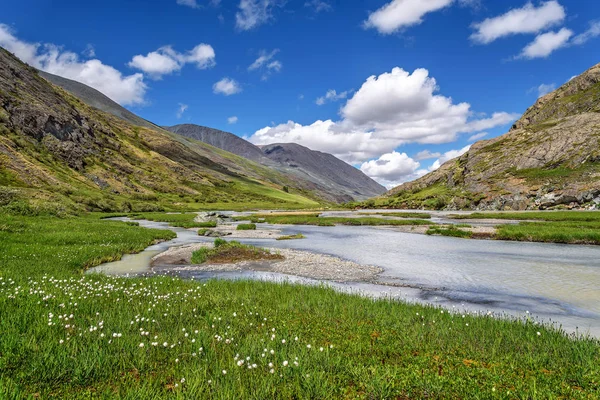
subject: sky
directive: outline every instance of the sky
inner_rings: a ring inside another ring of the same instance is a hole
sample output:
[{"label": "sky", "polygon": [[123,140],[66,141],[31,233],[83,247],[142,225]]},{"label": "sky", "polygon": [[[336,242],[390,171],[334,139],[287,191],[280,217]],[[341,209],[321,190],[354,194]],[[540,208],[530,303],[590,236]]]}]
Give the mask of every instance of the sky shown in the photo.
[{"label": "sky", "polygon": [[229,131],[258,145],[281,142],[294,142],[338,156],[389,188],[423,175],[466,151],[473,142],[505,134],[515,120],[540,97],[600,62],[600,4],[594,0],[550,0],[546,1],[498,0],[159,0],[106,0],[98,3],[76,0],[22,0],[4,4],[0,16],[0,44],[31,66],[90,85],[142,117],[160,125],[192,123]]}]

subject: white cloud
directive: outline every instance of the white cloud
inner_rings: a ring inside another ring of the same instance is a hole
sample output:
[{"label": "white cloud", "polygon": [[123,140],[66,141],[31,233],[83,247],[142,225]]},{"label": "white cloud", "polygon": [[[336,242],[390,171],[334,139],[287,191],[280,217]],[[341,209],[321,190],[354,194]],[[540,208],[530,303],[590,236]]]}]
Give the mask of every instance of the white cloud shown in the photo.
[{"label": "white cloud", "polygon": [[335,122],[330,120],[304,125],[292,121],[275,126],[264,127],[256,132],[248,139],[256,144],[266,144],[278,142],[295,142],[313,149],[331,153],[351,163],[364,162],[385,153],[390,153],[400,145],[413,142],[424,143],[446,143],[455,140],[459,133],[477,132],[506,124],[515,120],[519,115],[504,113],[494,113],[491,117],[474,119],[468,103],[454,104],[451,98],[435,94],[438,89],[435,79],[430,78],[426,69],[417,69],[411,74],[399,68],[394,68],[391,72],[369,77],[359,90],[348,100],[341,110],[342,120]]},{"label": "white cloud", "polygon": [[595,21],[590,23],[590,27],[583,33],[578,35],[573,38],[572,43],[576,45],[582,45],[591,39],[600,36],[600,21]]},{"label": "white cloud", "polygon": [[416,154],[415,159],[419,161],[428,159],[439,158],[442,154],[438,152],[433,153],[426,149],[426,150],[421,151]]},{"label": "white cloud", "polygon": [[236,116],[232,116],[227,119],[229,125],[230,124],[236,124],[238,121],[238,117]]},{"label": "white cloud", "polygon": [[64,51],[61,47],[51,44],[28,43],[17,38],[8,25],[0,24],[0,45],[17,56],[23,61],[41,70],[86,84],[98,90],[113,100],[123,105],[143,104],[147,87],[142,73],[138,73],[126,76],[116,69],[103,63],[97,59],[81,61],[76,53]]},{"label": "white cloud", "polygon": [[216,94],[222,94],[228,96],[238,93],[242,91],[242,89],[239,83],[233,79],[225,77],[213,85],[213,92]]},{"label": "white cloud", "polygon": [[95,47],[91,44],[87,44],[86,48],[82,53],[85,57],[89,58],[93,58],[96,57]]},{"label": "white cloud", "polygon": [[461,149],[455,150],[451,150],[446,152],[431,165],[428,169],[429,171],[433,171],[441,167],[443,164],[452,159],[459,157],[464,154],[470,149],[471,145],[467,145]]},{"label": "white cloud", "polygon": [[310,8],[316,13],[330,11],[332,11],[333,7],[327,2],[322,0],[313,0],[305,2],[304,7],[306,7]]},{"label": "white cloud", "polygon": [[533,88],[533,90],[537,91],[538,97],[538,98],[543,96],[555,90],[556,88],[556,84],[552,83],[548,84],[540,84],[537,88]]},{"label": "white cloud", "polygon": [[376,11],[370,14],[368,18],[363,24],[365,28],[376,28],[380,34],[391,34],[408,27],[422,23],[425,14],[436,11],[446,7],[453,3],[454,0],[393,0]]},{"label": "white cloud", "polygon": [[552,52],[560,48],[567,46],[569,40],[573,34],[573,32],[567,28],[563,28],[559,31],[555,32],[548,32],[537,36],[532,42],[528,44],[516,58],[523,58],[527,59],[542,58],[548,57]]},{"label": "white cloud", "polygon": [[506,36],[518,34],[534,34],[548,28],[562,23],[566,16],[564,8],[556,0],[552,0],[542,3],[537,8],[530,2],[521,8],[512,9],[504,14],[492,18],[488,18],[483,21],[473,25],[476,30],[471,36],[472,40],[478,43],[487,44]]},{"label": "white cloud", "polygon": [[239,7],[238,5],[239,10],[236,14],[236,28],[243,31],[251,30],[269,21],[272,17],[272,11],[275,6],[279,5],[279,0],[240,0]]},{"label": "white cloud", "polygon": [[486,132],[480,132],[469,137],[468,140],[470,142],[474,142],[479,140],[482,139],[488,135],[488,133]]},{"label": "white cloud", "polygon": [[200,69],[206,69],[216,65],[214,49],[210,45],[202,43],[185,53],[180,53],[176,51],[170,46],[164,46],[153,52],[151,52],[146,55],[135,55],[128,65],[133,68],[141,70],[145,72],[155,79],[159,79],[164,75],[173,73],[182,69],[185,64],[191,63],[196,65]]},{"label": "white cloud", "polygon": [[188,105],[181,103],[179,103],[179,108],[176,115],[178,119],[180,119],[188,108]]},{"label": "white cloud", "polygon": [[346,91],[339,93],[338,94],[336,90],[332,89],[331,89],[327,91],[325,96],[322,96],[316,99],[315,103],[318,105],[323,105],[327,102],[330,101],[334,102],[339,100],[346,99],[350,91]]},{"label": "white cloud", "polygon": [[200,7],[196,0],[178,0],[175,2],[179,5],[181,5],[193,8],[200,8]]},{"label": "white cloud", "polygon": [[265,50],[260,51],[259,56],[248,68],[249,71],[261,70],[264,71],[262,75],[262,80],[267,80],[272,73],[276,73],[281,71],[284,65],[278,60],[274,60],[274,57],[279,53],[279,49],[275,49],[270,52],[268,52]]},{"label": "white cloud", "polygon": [[378,159],[365,162],[360,166],[360,170],[367,175],[385,186],[389,189],[409,180],[415,179],[418,175],[422,175],[424,171],[416,174],[420,166],[420,163],[411,158],[405,153],[394,152],[382,154]]}]

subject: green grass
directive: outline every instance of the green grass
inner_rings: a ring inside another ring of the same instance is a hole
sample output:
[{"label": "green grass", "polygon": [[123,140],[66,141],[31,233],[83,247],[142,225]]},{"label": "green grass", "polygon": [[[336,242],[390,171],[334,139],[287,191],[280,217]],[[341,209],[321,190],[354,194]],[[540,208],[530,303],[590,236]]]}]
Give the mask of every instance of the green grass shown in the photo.
[{"label": "green grass", "polygon": [[429,228],[426,232],[427,235],[437,235],[453,237],[466,238],[470,238],[473,236],[472,232],[468,231],[461,230],[454,226],[450,226],[446,227],[435,227]]},{"label": "green grass", "polygon": [[[380,213],[375,213],[378,215],[396,217],[404,218],[423,219],[429,219],[431,218],[431,214],[427,213],[411,212],[389,212],[382,213],[384,212]],[[359,213],[359,215],[373,215],[373,213]]]},{"label": "green grass", "polygon": [[286,235],[278,237],[276,240],[291,240],[304,239],[305,237],[303,234],[299,233],[298,234],[290,235]]},{"label": "green grass", "polygon": [[187,398],[239,398],[324,399],[337,398],[384,399],[426,398],[433,399],[499,398],[548,399],[552,398],[593,399],[600,393],[600,344],[595,340],[581,338],[576,340],[527,320],[513,321],[457,314],[437,308],[406,304],[392,299],[377,300],[336,292],[327,288],[251,281],[187,281],[171,277],[125,278],[80,274],[83,268],[172,236],[171,232],[149,230],[119,222],[90,218],[12,217],[0,215],[0,399],[35,398],[80,399],[99,398],[148,399]]},{"label": "green grass", "polygon": [[254,223],[259,223],[264,222],[272,224],[310,225],[325,226],[345,225],[356,226],[387,226],[394,225],[398,226],[405,225],[429,225],[433,224],[429,221],[417,219],[395,220],[385,219],[374,217],[360,217],[356,218],[338,217],[319,217],[319,214],[307,215],[281,215],[256,214],[249,216],[237,217],[236,220],[249,220]]},{"label": "green grass", "polygon": [[238,224],[236,228],[236,230],[256,230],[256,224],[252,223],[248,223],[250,224]]},{"label": "green grass", "polygon": [[531,212],[498,212],[482,213],[460,214],[453,214],[448,216],[449,218],[458,219],[496,219],[519,220],[561,221],[582,221],[591,222],[595,221],[600,222],[600,211],[533,211]]},{"label": "green grass", "polygon": [[194,251],[191,258],[191,263],[196,264],[210,263],[214,264],[233,263],[242,261],[257,260],[280,260],[284,258],[281,255],[273,253],[266,249],[243,244],[237,241],[228,241],[218,238],[214,242],[214,247],[204,247]]},{"label": "green grass", "polygon": [[510,225],[508,224],[497,226],[496,239],[507,240],[560,243],[571,244],[587,244],[600,245],[600,222],[573,221],[569,222],[560,221],[558,222],[522,222],[517,225]]}]

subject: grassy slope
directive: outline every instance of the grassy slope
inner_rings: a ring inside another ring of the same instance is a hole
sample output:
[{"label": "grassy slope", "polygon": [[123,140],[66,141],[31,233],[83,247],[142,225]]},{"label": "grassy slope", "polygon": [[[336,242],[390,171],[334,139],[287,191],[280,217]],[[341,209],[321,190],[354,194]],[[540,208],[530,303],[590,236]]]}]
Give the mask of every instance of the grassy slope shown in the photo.
[{"label": "grassy slope", "polygon": [[255,214],[248,216],[236,217],[235,220],[249,220],[254,223],[264,222],[274,224],[310,225],[326,226],[343,225],[352,225],[356,226],[367,225],[371,226],[390,225],[430,225],[435,224],[429,221],[418,219],[409,219],[399,220],[385,219],[374,217],[360,217],[356,218],[342,217],[319,217],[319,214],[315,213],[316,214],[292,215]]},{"label": "grassy slope", "polygon": [[[80,211],[143,211],[201,209],[214,209],[233,202],[240,208],[303,208],[320,206],[314,195],[295,188],[294,182],[282,174],[235,155],[163,130],[138,127],[88,106],[75,97],[39,77],[35,71],[14,59],[10,54],[0,49],[1,76],[0,105],[0,207],[15,202],[28,203],[33,212],[66,213]],[[22,121],[31,121],[32,116],[57,120],[52,129],[43,127],[43,122],[32,127]],[[74,128],[79,137],[74,141],[68,132]],[[289,187],[292,193],[283,192],[283,186]],[[56,136],[45,132],[53,130]]]},{"label": "grassy slope", "polygon": [[0,333],[0,398],[20,398],[35,394],[45,398],[119,397],[124,398],[404,398],[595,398],[599,395],[600,347],[596,341],[570,339],[529,322],[522,323],[445,313],[439,309],[340,294],[328,289],[266,283],[212,281],[201,283],[170,278],[129,279],[79,275],[83,266],[116,257],[120,252],[143,247],[153,240],[170,236],[169,232],[148,230],[118,222],[97,221],[90,218],[69,219],[10,217],[0,219]]}]

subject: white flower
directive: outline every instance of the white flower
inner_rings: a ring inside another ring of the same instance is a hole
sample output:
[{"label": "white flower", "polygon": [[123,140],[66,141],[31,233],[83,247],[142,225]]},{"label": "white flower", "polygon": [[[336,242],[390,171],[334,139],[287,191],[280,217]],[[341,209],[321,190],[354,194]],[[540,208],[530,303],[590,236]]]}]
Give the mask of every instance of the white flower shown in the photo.
[{"label": "white flower", "polygon": [[322,347],[321,346],[319,350],[322,352],[323,352],[324,348]]},{"label": "white flower", "polygon": [[537,336],[541,336],[541,332],[538,331],[537,334]]},{"label": "white flower", "polygon": [[184,382],[185,384],[185,378],[182,378],[180,382],[183,384]]},{"label": "white flower", "polygon": [[285,344],[286,342],[286,340],[284,339],[282,339],[282,344]]},{"label": "white flower", "polygon": [[60,341],[59,339],[59,344],[63,344],[64,342],[65,341],[61,339]]},{"label": "white flower", "polygon": [[270,372],[272,374],[274,374],[275,370],[274,369],[270,369],[269,373]]},{"label": "white flower", "polygon": [[222,370],[222,374],[225,375],[227,374],[227,371],[226,370]]},{"label": "white flower", "polygon": [[141,348],[145,347],[144,346],[144,343],[140,343],[139,346]]},{"label": "white flower", "polygon": [[288,366],[288,361],[287,360],[283,362],[283,366],[285,367]]}]

